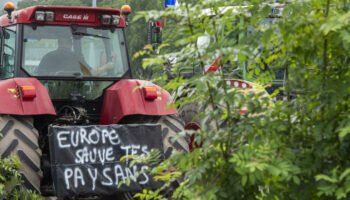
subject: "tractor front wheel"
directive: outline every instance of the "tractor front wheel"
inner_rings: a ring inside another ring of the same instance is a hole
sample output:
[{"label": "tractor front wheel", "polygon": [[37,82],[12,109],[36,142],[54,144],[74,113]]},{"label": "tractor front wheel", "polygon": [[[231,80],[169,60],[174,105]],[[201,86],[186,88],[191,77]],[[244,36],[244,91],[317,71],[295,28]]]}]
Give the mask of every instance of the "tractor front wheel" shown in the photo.
[{"label": "tractor front wheel", "polygon": [[38,144],[38,139],[39,135],[38,131],[34,128],[33,123],[33,117],[21,116],[0,115],[0,154],[2,159],[8,157],[12,154],[18,156],[21,162],[21,167],[19,171],[24,184],[24,188],[40,193],[40,179],[42,176],[42,172],[40,166],[40,159],[42,154]]}]

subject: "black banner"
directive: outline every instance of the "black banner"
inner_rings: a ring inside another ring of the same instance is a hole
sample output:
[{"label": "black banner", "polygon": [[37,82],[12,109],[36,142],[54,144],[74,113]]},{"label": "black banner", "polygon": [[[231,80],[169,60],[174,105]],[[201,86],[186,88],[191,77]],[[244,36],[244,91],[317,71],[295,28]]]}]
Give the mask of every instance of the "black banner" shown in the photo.
[{"label": "black banner", "polygon": [[[52,174],[55,190],[57,196],[83,195],[108,195],[117,192],[127,192],[138,191],[144,189],[154,189],[160,187],[159,183],[153,181],[152,177],[146,173],[142,173],[149,167],[146,165],[135,165],[130,168],[130,160],[120,161],[123,156],[138,155],[147,155],[153,149],[157,149],[163,152],[161,129],[160,125],[135,125],[81,126],[49,126],[49,136]],[[130,185],[125,185],[127,178],[130,178]],[[123,183],[118,189],[118,186],[122,181]]]}]

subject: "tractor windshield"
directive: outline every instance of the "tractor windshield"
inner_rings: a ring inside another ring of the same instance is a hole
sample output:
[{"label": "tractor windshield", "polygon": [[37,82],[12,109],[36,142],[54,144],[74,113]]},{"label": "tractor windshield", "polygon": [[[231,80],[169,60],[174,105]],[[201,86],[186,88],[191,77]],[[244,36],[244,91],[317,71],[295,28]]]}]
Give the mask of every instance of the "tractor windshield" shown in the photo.
[{"label": "tractor windshield", "polygon": [[124,35],[122,29],[111,29],[90,27],[74,26],[47,26],[24,25],[23,52],[22,68],[32,76],[54,77],[103,77],[114,78],[122,77],[128,69],[127,55]]}]

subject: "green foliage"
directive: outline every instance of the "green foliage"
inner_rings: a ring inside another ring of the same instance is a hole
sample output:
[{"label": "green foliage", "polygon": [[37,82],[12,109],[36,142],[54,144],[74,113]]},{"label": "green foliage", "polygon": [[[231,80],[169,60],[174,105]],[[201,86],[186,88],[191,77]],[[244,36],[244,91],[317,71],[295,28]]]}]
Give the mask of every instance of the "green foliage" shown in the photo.
[{"label": "green foliage", "polygon": [[[206,64],[212,62],[219,55],[223,58],[223,62],[231,61],[230,68],[234,69],[245,64],[258,76],[261,82],[268,82],[275,75],[264,69],[264,63],[271,68],[284,69],[288,72],[284,89],[286,95],[297,94],[296,100],[272,102],[268,96],[259,90],[240,90],[226,86],[224,79],[229,77],[226,73],[198,75],[190,79],[176,78],[170,81],[165,88],[173,90],[177,100],[176,105],[180,107],[185,104],[193,102],[200,105],[202,112],[196,117],[200,119],[201,130],[186,133],[196,135],[195,141],[203,146],[188,154],[178,153],[157,168],[167,171],[173,166],[183,177],[183,181],[173,194],[173,198],[184,199],[348,199],[350,195],[350,163],[348,157],[350,147],[349,124],[350,81],[349,54],[350,41],[349,16],[349,1],[332,0],[287,1],[281,17],[268,25],[260,23],[270,15],[272,1],[214,0],[201,0],[194,4],[186,0],[177,8],[162,12],[141,12],[136,18],[149,18],[163,16],[174,19],[178,25],[172,32],[173,38],[180,38],[170,43],[167,51],[161,51],[162,55],[154,56],[146,62],[144,67],[163,67],[160,63],[171,57],[176,57],[177,61],[171,71],[177,75],[182,68],[199,68],[203,71]],[[208,34],[212,41],[204,48],[197,46],[196,38]],[[233,5],[244,6],[237,10],[222,12],[220,8]],[[209,16],[202,13],[205,8],[211,8],[215,15]],[[237,41],[231,40],[228,36],[233,32],[239,36]],[[145,199],[155,194],[145,190],[142,194]],[[171,176],[162,178],[169,184]],[[239,110],[246,110],[245,114],[239,114]]]},{"label": "green foliage", "polygon": [[10,158],[0,159],[0,198],[3,199],[24,199],[37,200],[41,199],[41,197],[32,191],[25,189],[21,186],[22,183],[21,176],[18,171],[20,168],[20,161],[17,157],[13,156],[8,157]]}]

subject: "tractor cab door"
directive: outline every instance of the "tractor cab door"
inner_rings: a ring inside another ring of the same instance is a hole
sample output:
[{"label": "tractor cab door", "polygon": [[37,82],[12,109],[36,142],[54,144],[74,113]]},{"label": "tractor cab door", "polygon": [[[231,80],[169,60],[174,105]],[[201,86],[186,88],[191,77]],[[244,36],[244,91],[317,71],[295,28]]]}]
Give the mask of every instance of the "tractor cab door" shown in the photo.
[{"label": "tractor cab door", "polygon": [[0,79],[6,79],[14,77],[14,73],[15,55],[15,50],[16,30],[16,26],[12,26],[8,27],[2,28],[1,33],[1,56],[0,63],[1,61],[0,70]]}]

